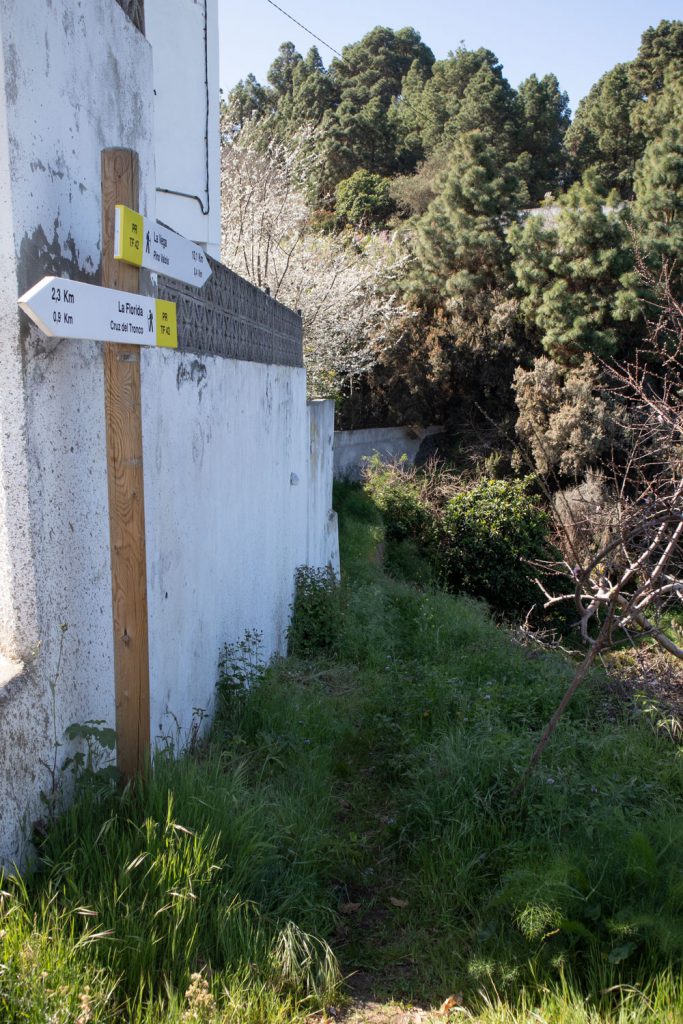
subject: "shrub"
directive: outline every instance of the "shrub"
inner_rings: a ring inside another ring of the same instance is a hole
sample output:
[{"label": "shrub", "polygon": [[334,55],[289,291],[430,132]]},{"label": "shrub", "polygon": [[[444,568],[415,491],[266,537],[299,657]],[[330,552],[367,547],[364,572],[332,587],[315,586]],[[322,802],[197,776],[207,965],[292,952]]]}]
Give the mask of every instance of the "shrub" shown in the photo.
[{"label": "shrub", "polygon": [[319,568],[301,565],[295,571],[295,596],[291,606],[292,616],[288,634],[288,654],[303,657],[308,657],[317,653],[332,652],[337,648],[341,625],[340,590],[338,581],[331,567]]},{"label": "shrub", "polygon": [[219,709],[225,724],[235,725],[240,719],[248,690],[263,679],[266,669],[263,657],[263,633],[258,630],[246,630],[242,638],[237,642],[225,644],[221,650],[218,663],[218,675],[216,687],[219,704]]},{"label": "shrub", "polygon": [[609,542],[610,527],[616,525],[617,509],[611,496],[603,473],[595,470],[589,470],[584,481],[576,486],[556,492],[553,498],[553,510],[558,541],[566,560],[572,565],[587,561]]},{"label": "shrub", "polygon": [[[622,428],[620,424],[621,413],[614,397],[607,394],[601,384],[599,368],[591,356],[586,356],[581,365],[566,370],[546,357],[537,358],[529,371],[520,367],[515,371],[513,387],[519,412],[516,431],[521,441],[528,446],[536,470],[543,475],[558,472],[563,475],[578,477],[620,441]],[[514,460],[519,466],[522,460],[518,457]]]},{"label": "shrub", "polygon": [[442,519],[442,567],[448,588],[483,598],[495,609],[507,615],[526,611],[538,601],[539,591],[533,579],[539,576],[539,566],[532,563],[539,560],[556,560],[559,556],[549,541],[550,521],[538,498],[529,493],[529,481],[484,480],[454,496],[449,500]]},{"label": "shrub", "polygon": [[389,180],[381,176],[359,168],[348,178],[338,183],[335,192],[337,215],[348,224],[365,227],[383,223],[394,209],[394,203],[391,196]]},{"label": "shrub", "polygon": [[365,488],[382,514],[387,540],[419,539],[424,537],[428,531],[432,519],[422,484],[421,474],[410,466],[405,455],[397,462],[383,463],[379,455],[375,454],[366,460],[364,474]]}]

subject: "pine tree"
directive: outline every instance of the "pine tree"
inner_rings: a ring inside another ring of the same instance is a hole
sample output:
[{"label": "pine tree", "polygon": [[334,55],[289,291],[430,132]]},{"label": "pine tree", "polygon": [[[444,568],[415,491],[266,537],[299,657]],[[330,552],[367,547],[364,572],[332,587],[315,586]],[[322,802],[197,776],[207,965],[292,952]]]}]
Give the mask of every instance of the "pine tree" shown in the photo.
[{"label": "pine tree", "polygon": [[292,42],[288,41],[280,45],[278,55],[271,64],[267,74],[268,81],[272,87],[277,103],[283,96],[291,96],[292,92],[294,72],[303,61],[302,55],[296,49]]},{"label": "pine tree", "polygon": [[259,84],[254,75],[250,73],[245,80],[241,80],[230,91],[221,111],[233,131],[241,129],[247,122],[253,118],[257,119],[265,115],[271,108],[271,99],[268,89]]},{"label": "pine tree", "polygon": [[[463,130],[463,123],[457,124],[457,119],[467,90],[481,69],[488,69],[491,75],[486,77],[488,88],[492,90],[494,80],[501,85],[504,91],[509,87],[502,73],[502,68],[495,54],[484,48],[473,51],[461,47],[454,53],[450,53],[446,59],[434,63],[429,74],[425,74],[419,67],[412,67],[403,84],[402,95],[407,102],[398,104],[398,114],[406,135],[413,133],[420,136],[422,151],[427,158],[438,148],[452,144],[459,130]],[[469,128],[479,128],[479,124],[468,124]]]},{"label": "pine tree", "polygon": [[515,92],[504,77],[485,64],[472,77],[466,87],[457,113],[451,120],[446,133],[456,139],[467,132],[478,131],[484,134],[489,142],[495,146],[499,155],[499,161],[509,161],[520,154],[520,109]]},{"label": "pine tree", "polygon": [[574,172],[578,175],[590,168],[598,172],[605,188],[616,187],[623,199],[632,199],[635,168],[648,142],[659,134],[672,114],[675,99],[680,101],[683,81],[683,21],[663,21],[655,28],[649,28],[643,34],[638,54],[632,62],[617,65],[603,76],[580,103],[574,121],[567,132],[565,141],[572,159]]},{"label": "pine tree", "polygon": [[325,139],[323,144],[327,187],[331,188],[360,168],[383,175],[390,175],[402,169],[403,165],[396,125],[390,111],[393,99],[400,94],[403,78],[414,63],[426,70],[433,64],[434,56],[414,29],[408,28],[397,31],[377,26],[358,43],[343,48],[343,60],[335,59],[330,66],[329,74],[339,97],[336,109],[328,110],[323,122]]},{"label": "pine tree", "polygon": [[642,94],[629,64],[618,64],[601,78],[579,104],[574,120],[566,133],[565,143],[571,159],[574,175],[579,177],[588,169],[596,173],[605,189],[616,188],[623,199],[632,198],[635,165],[642,155],[646,142],[643,132],[634,122],[632,114],[640,102]]},{"label": "pine tree", "polygon": [[446,179],[442,193],[434,200],[416,226],[415,249],[418,263],[416,286],[434,295],[450,297],[465,308],[468,303],[482,301],[490,289],[503,287],[510,278],[509,256],[506,229],[528,198],[516,163],[502,161],[500,150],[486,131],[478,130],[464,133],[456,140],[451,155],[451,170]]},{"label": "pine tree", "polygon": [[295,131],[306,125],[316,126],[320,124],[326,112],[335,108],[339,99],[338,92],[330,76],[326,71],[317,48],[312,47],[303,60],[293,68],[291,83],[291,91],[280,99],[278,110],[290,129]]},{"label": "pine tree", "polygon": [[664,87],[666,73],[673,67],[683,65],[683,21],[670,21],[662,20],[656,28],[650,27],[643,33],[638,54],[632,65],[633,76],[640,89],[642,96],[646,99],[660,93]]},{"label": "pine tree", "polygon": [[632,114],[632,122],[649,142],[660,136],[667,126],[678,117],[683,109],[683,63],[672,63],[664,72],[662,80],[663,84],[662,89],[645,97],[642,103],[635,108]]},{"label": "pine tree", "polygon": [[432,70],[415,60],[402,80],[400,94],[393,99],[389,111],[389,118],[396,137],[396,157],[399,170],[410,174],[425,157],[425,150],[423,142],[423,135],[425,118],[422,108],[422,100],[425,84],[429,79]]},{"label": "pine tree", "polygon": [[605,197],[596,172],[587,172],[582,181],[573,185],[554,208],[549,208],[545,214],[528,216],[523,224],[511,228],[509,238],[514,257],[513,270],[522,296],[521,310],[530,328],[536,330],[543,348],[553,359],[565,366],[577,366],[587,352],[603,358],[622,352],[639,334],[633,323],[638,318],[638,307],[631,290],[633,262],[629,236],[616,192]]},{"label": "pine tree", "polygon": [[566,170],[566,156],[563,143],[570,120],[567,93],[560,90],[556,75],[548,74],[540,80],[534,74],[522,82],[518,90],[521,124],[521,137],[520,148],[531,156],[531,171],[527,184],[532,203],[542,199],[546,192],[554,192],[561,186]]},{"label": "pine tree", "polygon": [[641,252],[655,275],[660,271],[663,261],[667,263],[672,274],[672,286],[678,296],[683,297],[683,267],[680,262],[683,251],[683,108],[679,108],[678,116],[665,127],[660,136],[649,143],[638,167],[635,182],[636,197],[632,211],[634,227]]}]

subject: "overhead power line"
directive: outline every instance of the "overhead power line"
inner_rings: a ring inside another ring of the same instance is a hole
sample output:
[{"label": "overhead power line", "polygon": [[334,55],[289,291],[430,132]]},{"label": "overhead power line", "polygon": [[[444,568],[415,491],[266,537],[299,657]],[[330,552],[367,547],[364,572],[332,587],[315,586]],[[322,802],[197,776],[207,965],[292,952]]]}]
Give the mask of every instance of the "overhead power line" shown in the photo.
[{"label": "overhead power line", "polygon": [[279,11],[290,20],[331,51],[343,60],[344,58],[340,52],[313,32],[272,0],[267,0],[268,3]]},{"label": "overhead power line", "polygon": [[[272,0],[265,1],[282,13],[286,17],[320,43],[340,58],[345,64],[348,63],[342,54],[334,47],[321,38]],[[436,120],[430,115],[423,112],[419,112],[405,97],[401,96],[400,99],[404,103],[418,116],[429,121],[436,126],[438,126]]]}]

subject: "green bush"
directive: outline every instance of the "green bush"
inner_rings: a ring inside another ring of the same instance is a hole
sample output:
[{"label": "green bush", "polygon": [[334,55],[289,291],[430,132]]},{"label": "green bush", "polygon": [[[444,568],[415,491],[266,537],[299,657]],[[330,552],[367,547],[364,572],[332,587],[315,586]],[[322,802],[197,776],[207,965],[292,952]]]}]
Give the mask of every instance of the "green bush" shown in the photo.
[{"label": "green bush", "polygon": [[391,196],[389,180],[381,176],[359,168],[350,177],[339,182],[335,190],[335,205],[338,216],[348,224],[366,227],[383,223],[394,210],[394,203]]},{"label": "green bush", "polygon": [[510,617],[526,612],[542,597],[535,579],[546,575],[537,562],[555,561],[562,557],[549,541],[550,520],[539,499],[530,493],[529,481],[485,479],[471,485],[435,465],[419,471],[407,465],[405,458],[397,463],[383,464],[377,455],[367,461],[364,475],[365,489],[383,516],[387,545],[387,563],[391,564],[400,546],[413,541],[421,555],[431,563],[435,577],[450,590],[485,599],[493,609]]},{"label": "green bush", "polygon": [[550,521],[538,498],[530,494],[528,481],[485,480],[454,496],[449,500],[442,518],[442,569],[446,583],[451,590],[460,591],[485,599],[494,609],[507,615],[525,612],[539,601],[540,592],[534,580],[539,576],[539,567],[534,561],[557,560],[559,556],[549,541]]},{"label": "green bush", "polygon": [[288,654],[303,657],[309,657],[318,653],[333,652],[338,644],[340,629],[340,591],[338,581],[331,567],[319,568],[300,566],[295,571],[295,596],[291,607],[292,616],[288,634]]},{"label": "green bush", "polygon": [[381,512],[385,527],[385,533],[387,541],[400,541],[409,539],[426,541],[435,521],[428,505],[421,482],[421,475],[408,465],[406,455],[394,463],[382,463],[379,455],[375,454],[367,460],[364,473],[365,489]]}]

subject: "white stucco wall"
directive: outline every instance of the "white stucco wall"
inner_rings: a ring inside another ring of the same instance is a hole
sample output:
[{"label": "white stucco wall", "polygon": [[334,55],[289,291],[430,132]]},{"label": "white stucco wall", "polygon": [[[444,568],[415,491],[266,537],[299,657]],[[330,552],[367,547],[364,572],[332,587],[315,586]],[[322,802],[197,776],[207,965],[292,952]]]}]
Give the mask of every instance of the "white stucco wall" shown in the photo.
[{"label": "white stucco wall", "polygon": [[329,565],[338,577],[340,572],[337,515],[333,510],[332,503],[335,404],[333,400],[315,400],[308,403],[310,450],[308,494],[308,515],[309,525],[306,564],[319,567]]},{"label": "white stucco wall", "polygon": [[[74,0],[3,0],[0,10],[3,73],[0,88],[0,430],[0,654],[22,663],[0,679],[0,860],[9,861],[20,855],[22,827],[39,815],[38,793],[50,791],[56,745],[68,723],[96,718],[113,722],[112,619],[104,437],[103,367],[100,344],[46,340],[18,316],[16,297],[43,275],[50,273],[97,282],[100,265],[100,151],[113,145],[134,148],[140,154],[142,211],[154,209],[154,179],[151,48],[113,0],[89,4]],[[59,765],[69,751],[61,746],[55,756]]]},{"label": "white stucco wall", "polygon": [[240,641],[247,630],[261,631],[263,659],[284,653],[295,571],[302,564],[339,567],[336,516],[331,509],[333,403],[316,403],[312,418],[306,403],[305,373],[302,369],[170,352],[143,352],[143,413],[152,731],[154,744],[188,736],[195,709],[212,710],[219,652],[225,643]]},{"label": "white stucco wall", "polygon": [[[17,311],[16,297],[47,273],[98,283],[101,257],[100,151],[110,146],[130,147],[140,154],[141,212],[156,216],[152,49],[114,1],[0,0],[0,16],[0,467],[0,865],[22,858],[32,823],[44,813],[38,795],[50,792],[55,774],[70,751],[63,735],[68,724],[96,718],[115,725],[111,597],[102,346],[97,342],[46,340]],[[333,411],[323,403],[308,414],[304,370],[144,348],[141,360],[152,739],[187,735],[195,708],[211,710],[220,647],[254,629],[262,630],[264,657],[283,651],[295,570],[300,564],[336,564],[336,520],[330,513]]]},{"label": "white stucco wall", "polygon": [[155,131],[155,147],[158,188],[188,194],[183,196],[160,190],[157,195],[157,218],[186,237],[203,244],[212,256],[220,257],[220,184],[218,14],[217,0],[145,0],[145,33],[153,48]]},{"label": "white stucco wall", "polygon": [[185,735],[190,728],[193,708],[211,709],[221,645],[241,639],[246,629],[263,632],[263,654],[266,658],[283,651],[295,568],[307,560],[307,493],[308,431],[304,370],[226,359],[149,351],[143,355],[143,421],[147,539],[152,733],[157,737],[167,735],[178,720]]}]

